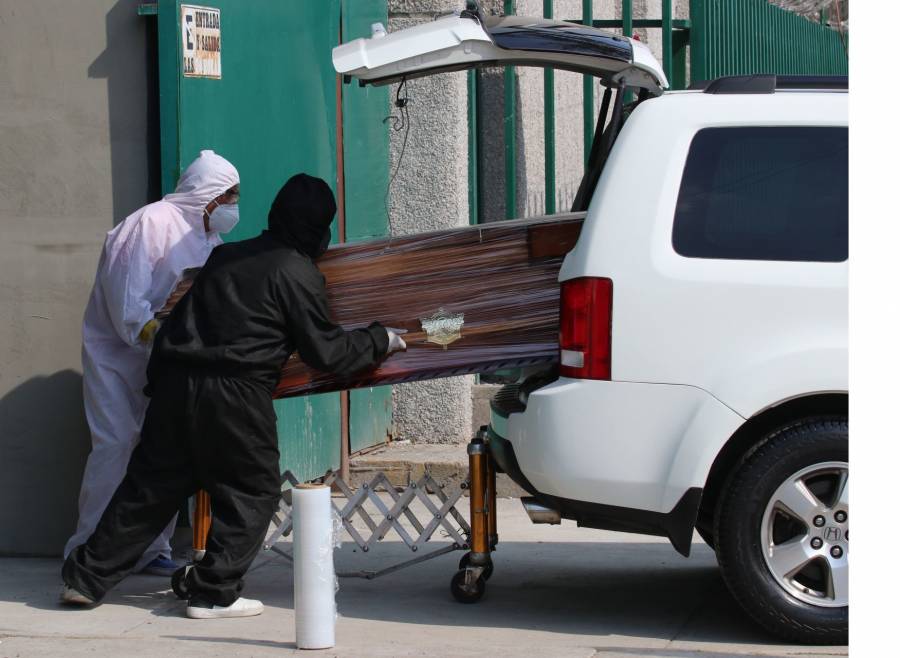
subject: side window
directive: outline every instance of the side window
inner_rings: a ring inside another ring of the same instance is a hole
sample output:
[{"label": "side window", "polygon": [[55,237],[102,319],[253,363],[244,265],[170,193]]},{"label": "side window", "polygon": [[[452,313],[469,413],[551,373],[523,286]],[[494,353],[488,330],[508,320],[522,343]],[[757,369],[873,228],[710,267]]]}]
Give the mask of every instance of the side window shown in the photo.
[{"label": "side window", "polygon": [[699,258],[790,261],[841,262],[848,258],[848,132],[846,127],[743,127],[703,129],[695,135],[688,154],[674,217],[673,246],[678,255]]}]

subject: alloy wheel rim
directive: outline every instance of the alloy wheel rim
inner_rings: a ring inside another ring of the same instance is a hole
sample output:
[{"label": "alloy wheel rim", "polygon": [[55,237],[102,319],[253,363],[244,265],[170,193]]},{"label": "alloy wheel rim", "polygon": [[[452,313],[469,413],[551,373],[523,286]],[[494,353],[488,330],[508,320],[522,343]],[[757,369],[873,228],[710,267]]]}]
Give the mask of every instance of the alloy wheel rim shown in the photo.
[{"label": "alloy wheel rim", "polygon": [[796,599],[820,607],[843,607],[848,605],[849,573],[848,559],[849,549],[849,464],[841,460],[814,464],[798,471],[783,481],[770,498],[762,518],[761,529],[761,544],[764,560],[771,574],[782,589]]}]

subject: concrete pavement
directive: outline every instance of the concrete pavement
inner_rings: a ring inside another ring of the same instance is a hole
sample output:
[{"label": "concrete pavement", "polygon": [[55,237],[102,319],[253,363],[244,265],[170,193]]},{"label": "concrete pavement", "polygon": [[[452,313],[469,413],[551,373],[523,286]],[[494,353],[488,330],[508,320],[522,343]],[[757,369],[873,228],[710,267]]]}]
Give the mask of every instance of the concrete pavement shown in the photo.
[{"label": "concrete pavement", "polygon": [[[713,553],[698,539],[688,560],[681,557],[662,539],[576,528],[570,521],[560,526],[532,526],[516,499],[499,500],[501,543],[495,555],[495,570],[482,602],[465,606],[452,600],[447,586],[461,554],[450,554],[376,580],[342,579],[338,596],[337,646],[312,655],[351,657],[425,656],[430,657],[605,657],[703,658],[747,655],[768,658],[847,655],[846,647],[833,648],[786,646],[757,629],[732,601],[718,573]],[[177,600],[164,579],[132,575],[110,594],[104,604],[92,610],[67,610],[57,607],[59,561],[39,559],[0,559],[0,657],[161,656],[274,656],[305,653],[294,648],[291,566],[275,554],[261,554],[247,578],[246,596],[262,599],[268,608],[261,617],[232,620],[189,620],[183,616],[184,602]],[[336,567],[341,571],[378,568],[411,557],[404,545],[391,537],[366,555],[347,542],[336,553]]]}]

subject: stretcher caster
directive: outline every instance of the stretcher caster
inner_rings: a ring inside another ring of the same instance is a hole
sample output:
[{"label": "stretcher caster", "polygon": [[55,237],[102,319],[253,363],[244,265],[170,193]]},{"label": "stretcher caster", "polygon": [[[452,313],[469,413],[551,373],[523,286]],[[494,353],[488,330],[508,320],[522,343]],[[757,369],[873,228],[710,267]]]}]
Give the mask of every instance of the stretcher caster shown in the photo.
[{"label": "stretcher caster", "polygon": [[185,600],[189,599],[190,595],[186,585],[186,576],[188,571],[193,565],[188,565],[179,569],[172,575],[171,582],[172,590],[179,599]]},{"label": "stretcher caster", "polygon": [[452,595],[458,602],[469,604],[479,601],[484,595],[486,586],[484,575],[475,575],[475,569],[461,569],[455,574],[451,580],[450,587]]},{"label": "stretcher caster", "polygon": [[[483,568],[481,576],[486,583],[491,578],[493,571],[493,566],[492,562],[488,562]],[[458,568],[461,570],[465,570],[471,566],[470,554],[466,552],[462,557],[459,562]]]}]

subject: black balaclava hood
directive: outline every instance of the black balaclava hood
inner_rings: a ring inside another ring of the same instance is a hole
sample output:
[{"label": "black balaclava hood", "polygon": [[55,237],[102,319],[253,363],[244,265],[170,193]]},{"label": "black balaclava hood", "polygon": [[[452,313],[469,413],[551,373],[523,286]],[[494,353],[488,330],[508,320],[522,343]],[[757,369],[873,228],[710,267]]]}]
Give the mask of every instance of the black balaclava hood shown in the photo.
[{"label": "black balaclava hood", "polygon": [[276,195],[268,215],[268,230],[278,238],[294,247],[299,251],[313,258],[317,258],[325,252],[331,237],[330,227],[336,212],[336,205],[334,196],[328,184],[324,180],[304,174],[298,174],[291,177]]}]

